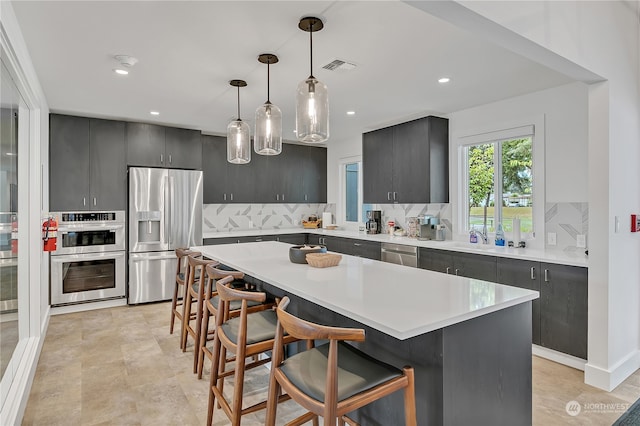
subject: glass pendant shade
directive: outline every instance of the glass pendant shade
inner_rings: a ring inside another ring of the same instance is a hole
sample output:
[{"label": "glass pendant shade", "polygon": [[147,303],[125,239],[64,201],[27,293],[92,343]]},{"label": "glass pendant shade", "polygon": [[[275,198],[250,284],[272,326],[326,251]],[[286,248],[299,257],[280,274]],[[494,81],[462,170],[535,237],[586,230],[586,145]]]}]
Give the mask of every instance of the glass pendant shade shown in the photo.
[{"label": "glass pendant shade", "polygon": [[254,149],[257,154],[264,155],[277,155],[281,153],[282,149],[282,117],[281,110],[276,106],[268,102],[257,108],[255,116]]},{"label": "glass pendant shade", "polygon": [[230,122],[227,128],[227,161],[234,164],[245,164],[250,162],[251,158],[250,126],[241,119]]},{"label": "glass pendant shade", "polygon": [[309,78],[303,81],[298,85],[296,99],[296,131],[298,140],[307,143],[320,143],[329,139],[329,106],[327,86],[311,75]]}]

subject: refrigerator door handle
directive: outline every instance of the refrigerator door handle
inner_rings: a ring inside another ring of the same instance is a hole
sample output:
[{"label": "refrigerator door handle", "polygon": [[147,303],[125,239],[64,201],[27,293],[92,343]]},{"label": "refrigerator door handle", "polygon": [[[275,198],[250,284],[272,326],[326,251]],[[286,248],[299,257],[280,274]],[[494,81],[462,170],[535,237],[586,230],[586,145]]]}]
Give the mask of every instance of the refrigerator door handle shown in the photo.
[{"label": "refrigerator door handle", "polygon": [[170,204],[170,180],[169,176],[165,176],[164,179],[165,186],[164,187],[164,222],[165,242],[170,246],[171,242],[170,233],[170,208],[169,210]]}]

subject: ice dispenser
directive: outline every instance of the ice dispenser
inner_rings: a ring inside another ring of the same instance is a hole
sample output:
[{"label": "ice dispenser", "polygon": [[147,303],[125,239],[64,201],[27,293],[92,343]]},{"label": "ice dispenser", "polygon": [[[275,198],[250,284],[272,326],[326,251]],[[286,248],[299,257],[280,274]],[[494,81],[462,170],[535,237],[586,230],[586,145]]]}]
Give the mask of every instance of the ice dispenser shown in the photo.
[{"label": "ice dispenser", "polygon": [[161,243],[161,232],[162,216],[160,211],[141,211],[136,214],[137,223],[138,241],[140,243]]}]

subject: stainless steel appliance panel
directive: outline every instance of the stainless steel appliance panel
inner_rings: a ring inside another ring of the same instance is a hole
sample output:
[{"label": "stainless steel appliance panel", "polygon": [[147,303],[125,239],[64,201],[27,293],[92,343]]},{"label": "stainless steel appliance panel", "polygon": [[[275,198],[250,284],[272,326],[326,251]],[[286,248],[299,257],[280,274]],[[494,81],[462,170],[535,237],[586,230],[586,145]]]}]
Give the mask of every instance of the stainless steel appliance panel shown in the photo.
[{"label": "stainless steel appliance panel", "polygon": [[168,180],[169,184],[169,196],[168,200],[169,222],[169,245],[170,249],[202,245],[202,190],[203,180],[201,171],[177,170],[169,170]]},{"label": "stainless steel appliance panel", "polygon": [[113,252],[77,254],[51,256],[51,305],[83,302],[112,298],[123,298],[125,294],[125,251]]},{"label": "stainless steel appliance panel", "polygon": [[165,251],[170,249],[168,234],[168,212],[165,208],[169,194],[169,174],[167,169],[139,168],[129,168],[129,252]]},{"label": "stainless steel appliance panel", "polygon": [[417,247],[397,244],[386,243],[382,243],[381,248],[381,261],[391,263],[413,267],[418,267],[418,254]]},{"label": "stainless steel appliance panel", "polygon": [[129,258],[129,277],[128,304],[135,304],[163,300],[168,300],[172,298],[176,275],[177,259],[174,252],[158,252],[156,253],[146,253],[140,254],[130,253]]}]

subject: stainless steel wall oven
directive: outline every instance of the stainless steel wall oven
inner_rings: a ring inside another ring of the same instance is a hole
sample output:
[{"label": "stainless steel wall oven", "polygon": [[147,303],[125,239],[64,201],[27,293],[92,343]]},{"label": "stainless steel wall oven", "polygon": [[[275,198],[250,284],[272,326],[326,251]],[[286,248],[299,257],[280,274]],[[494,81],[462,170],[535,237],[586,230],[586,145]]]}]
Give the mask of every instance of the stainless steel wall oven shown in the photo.
[{"label": "stainless steel wall oven", "polygon": [[125,211],[120,211],[108,212],[67,212],[55,213],[59,222],[57,250],[51,254],[51,302],[53,306],[125,297],[126,291],[126,256]]}]

